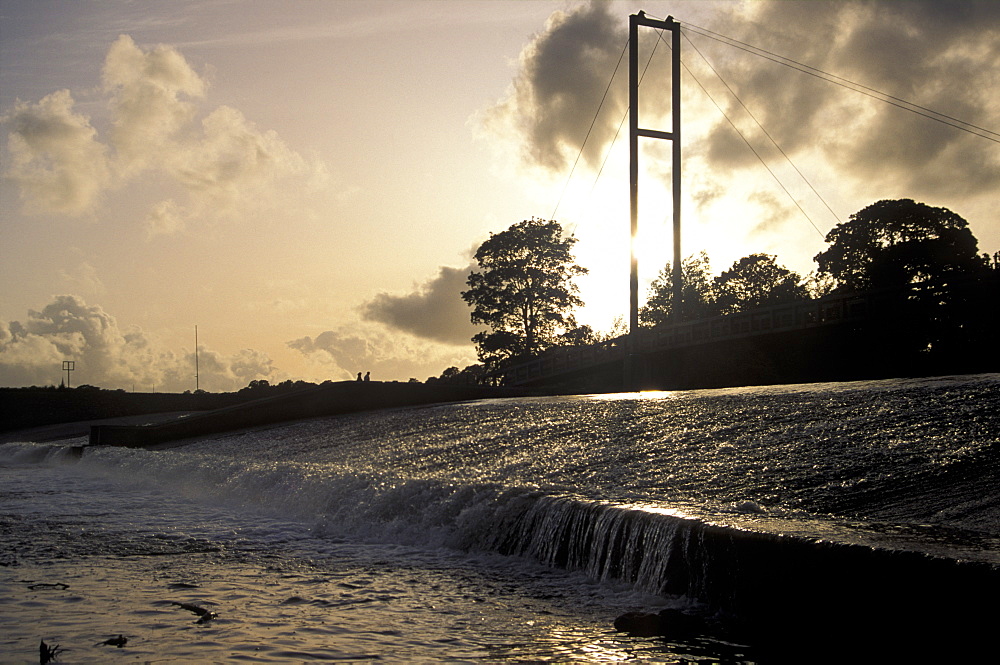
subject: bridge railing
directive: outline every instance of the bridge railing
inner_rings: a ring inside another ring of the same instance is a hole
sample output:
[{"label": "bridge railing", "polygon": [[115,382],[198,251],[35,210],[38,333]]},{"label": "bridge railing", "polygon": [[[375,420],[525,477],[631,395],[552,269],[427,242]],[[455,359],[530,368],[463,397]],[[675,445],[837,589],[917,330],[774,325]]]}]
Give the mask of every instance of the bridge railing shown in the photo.
[{"label": "bridge railing", "polygon": [[773,331],[788,330],[841,322],[845,320],[867,318],[870,307],[870,296],[864,295],[830,296],[826,298],[768,306],[750,311],[673,324],[650,330],[642,330],[638,336],[638,351],[657,350],[694,344],[721,339],[745,337]]},{"label": "bridge railing", "polygon": [[594,366],[620,358],[624,358],[625,352],[626,337],[621,337],[594,344],[557,347],[548,350],[539,357],[531,360],[504,368],[495,373],[503,378],[503,385],[515,385],[547,376],[575,370],[579,368]]},{"label": "bridge railing", "polygon": [[[769,306],[750,311],[666,325],[653,329],[642,329],[636,337],[634,352],[642,353],[682,347],[720,340],[747,337],[766,333],[834,324],[849,320],[861,320],[870,315],[874,294],[828,296],[823,298]],[[627,335],[595,344],[552,348],[532,360],[503,368],[493,373],[505,385],[516,385],[543,378],[625,359],[629,341]]]}]

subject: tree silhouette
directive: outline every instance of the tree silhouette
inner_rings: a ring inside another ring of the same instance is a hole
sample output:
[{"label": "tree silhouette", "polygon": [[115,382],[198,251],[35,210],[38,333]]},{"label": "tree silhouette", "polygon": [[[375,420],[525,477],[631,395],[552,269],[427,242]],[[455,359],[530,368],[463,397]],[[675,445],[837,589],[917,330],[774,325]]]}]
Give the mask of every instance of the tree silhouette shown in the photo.
[{"label": "tree silhouette", "polygon": [[429,377],[425,383],[430,384],[475,385],[481,383],[485,370],[484,366],[479,364],[470,365],[461,370],[454,366],[445,369],[439,377]]},{"label": "tree silhouette", "polygon": [[768,305],[807,299],[808,293],[799,275],[776,263],[775,256],[759,253],[744,257],[735,262],[730,269],[722,273],[713,280],[713,290],[720,314],[731,314]]},{"label": "tree silhouette", "polygon": [[995,289],[988,284],[988,257],[977,255],[977,241],[964,218],[946,208],[934,207],[908,199],[879,201],[852,215],[848,221],[837,225],[827,236],[830,247],[816,256],[819,272],[832,276],[838,284],[837,291],[880,292],[883,328],[898,347],[958,356],[982,345],[985,334],[993,328],[983,318],[990,316]]},{"label": "tree silhouette", "polygon": [[512,359],[533,356],[555,343],[559,335],[577,326],[571,310],[583,304],[573,279],[589,271],[574,263],[571,251],[577,239],[564,236],[559,222],[532,219],[512,225],[508,230],[490,236],[478,249],[475,256],[480,268],[480,272],[472,271],[468,280],[469,290],[462,292],[463,299],[473,307],[471,319],[474,324],[486,324],[491,329],[473,336],[480,361],[493,366]]},{"label": "tree silhouette", "polygon": [[[689,320],[711,316],[717,314],[709,271],[709,260],[706,252],[702,250],[699,254],[690,256],[682,261],[682,311],[681,320]],[[646,304],[640,309],[639,316],[641,325],[654,327],[674,322],[674,312],[672,291],[673,280],[672,265],[668,262],[650,286]]]},{"label": "tree silhouette", "polygon": [[815,256],[819,273],[833,276],[840,290],[860,292],[928,283],[943,285],[958,279],[976,277],[984,264],[977,253],[977,242],[964,218],[945,208],[933,207],[907,199],[879,201],[850,216],[849,221],[838,224],[826,237],[829,247]]},{"label": "tree silhouette", "polygon": [[598,342],[598,335],[590,325],[580,325],[575,327],[568,329],[562,334],[558,338],[560,345],[590,345]]}]

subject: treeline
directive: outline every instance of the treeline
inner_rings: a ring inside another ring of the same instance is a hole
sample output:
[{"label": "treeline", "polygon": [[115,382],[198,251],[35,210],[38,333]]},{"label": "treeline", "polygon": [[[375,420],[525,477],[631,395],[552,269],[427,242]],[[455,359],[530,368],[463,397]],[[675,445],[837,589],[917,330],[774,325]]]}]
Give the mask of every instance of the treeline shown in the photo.
[{"label": "treeline", "polygon": [[818,269],[804,278],[778,264],[774,255],[754,254],[737,260],[731,268],[714,277],[710,275],[708,256],[703,252],[682,262],[682,300],[680,312],[675,312],[672,296],[673,276],[669,263],[652,284],[647,303],[640,311],[640,324],[652,327],[674,322],[738,313],[765,306],[805,300],[830,295],[906,289],[916,292],[933,290],[936,296],[958,285],[995,278],[1000,272],[1000,251],[992,256],[978,253],[976,240],[964,219],[945,208],[935,208],[909,200],[880,201],[851,216],[850,221],[837,225],[827,236],[828,248],[814,257]]},{"label": "treeline", "polygon": [[290,393],[299,390],[316,388],[318,384],[299,380],[298,381],[286,380],[278,383],[272,384],[266,379],[256,379],[250,381],[248,385],[238,391],[239,395],[252,399]]},{"label": "treeline", "polygon": [[[965,219],[946,208],[934,207],[908,199],[878,201],[851,216],[826,234],[827,248],[815,256],[816,270],[804,277],[779,264],[775,255],[756,253],[737,260],[729,269],[712,276],[708,254],[701,252],[682,260],[679,302],[675,298],[673,266],[668,262],[651,285],[638,318],[642,329],[654,330],[674,323],[747,312],[761,307],[838,295],[883,293],[900,325],[896,342],[929,354],[970,344],[982,346],[991,314],[996,305],[1000,280],[1000,254],[979,254],[978,243]],[[605,333],[577,324],[573,311],[582,304],[574,279],[588,271],[573,262],[571,249],[577,239],[564,236],[558,222],[533,219],[521,222],[486,240],[475,254],[480,270],[471,274],[463,298],[472,306],[471,320],[488,328],[473,338],[480,363],[461,370],[454,366],[428,382],[479,383],[502,368],[534,358],[551,348],[598,343],[628,333],[624,322],[617,319]],[[992,352],[984,360],[984,366],[996,361]]]}]

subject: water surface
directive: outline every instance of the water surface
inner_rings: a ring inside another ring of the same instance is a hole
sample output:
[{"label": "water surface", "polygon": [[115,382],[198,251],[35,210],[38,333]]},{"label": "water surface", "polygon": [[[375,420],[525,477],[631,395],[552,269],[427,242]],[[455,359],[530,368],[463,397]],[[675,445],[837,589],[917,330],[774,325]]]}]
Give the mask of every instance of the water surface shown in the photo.
[{"label": "water surface", "polygon": [[[997,450],[1000,438],[1000,376],[982,376],[655,393],[497,400],[410,408],[311,420],[208,438],[168,450],[90,449],[74,463],[59,445],[0,445],[0,571],[5,592],[0,619],[0,652],[37,654],[38,639],[59,643],[83,663],[115,658],[182,662],[205,658],[279,662],[300,659],[509,660],[692,660],[744,662],[866,651],[857,634],[897,634],[899,654],[912,651],[918,615],[935,627],[929,639],[958,653],[979,639],[984,610],[971,607],[974,595],[997,591],[1000,533]],[[652,611],[676,607],[705,619],[705,631],[678,639],[639,637],[613,631],[612,619],[628,610]],[[839,645],[819,644],[840,617],[854,624]],[[203,625],[172,601],[210,607],[219,617]],[[123,649],[95,644],[119,633],[130,637]],[[38,587],[38,581],[69,583],[69,589]]]}]

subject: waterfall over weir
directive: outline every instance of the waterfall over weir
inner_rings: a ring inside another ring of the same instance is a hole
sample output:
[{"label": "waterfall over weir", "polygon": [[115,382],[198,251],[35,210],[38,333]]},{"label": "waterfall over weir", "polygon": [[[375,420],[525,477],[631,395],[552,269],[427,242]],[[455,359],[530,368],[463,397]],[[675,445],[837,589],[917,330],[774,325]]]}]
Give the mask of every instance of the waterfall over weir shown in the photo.
[{"label": "waterfall over weir", "polygon": [[[58,465],[75,474],[158,494],[158,501],[180,499],[249,516],[255,525],[233,542],[220,535],[222,552],[264,541],[284,556],[302,546],[286,534],[304,525],[319,547],[405,547],[457,556],[505,556],[584,576],[603,591],[530,593],[582,608],[603,595],[599,621],[609,629],[615,613],[671,606],[705,618],[706,632],[779,659],[788,654],[842,653],[863,641],[865,655],[952,654],[988,640],[997,613],[983,604],[1000,590],[1000,376],[981,376],[663,393],[494,400],[399,409],[311,420],[209,437],[167,451],[89,447],[80,460],[62,462],[60,448],[15,444],[0,446],[0,463]],[[132,552],[134,537],[103,538],[95,547]],[[636,594],[632,600],[615,601],[624,586]]]},{"label": "waterfall over weir", "polygon": [[539,500],[514,521],[499,525],[492,545],[502,552],[530,556],[549,564],[583,570],[594,578],[630,581],[648,592],[689,599],[742,625],[743,629],[783,642],[825,639],[847,626],[854,637],[867,632],[866,626],[896,633],[895,639],[920,638],[922,651],[928,649],[926,629],[952,640],[987,634],[996,617],[993,611],[984,611],[983,600],[1000,590],[1000,575],[994,565],[951,560],[908,551],[816,540],[719,525],[654,511],[548,498]]}]

